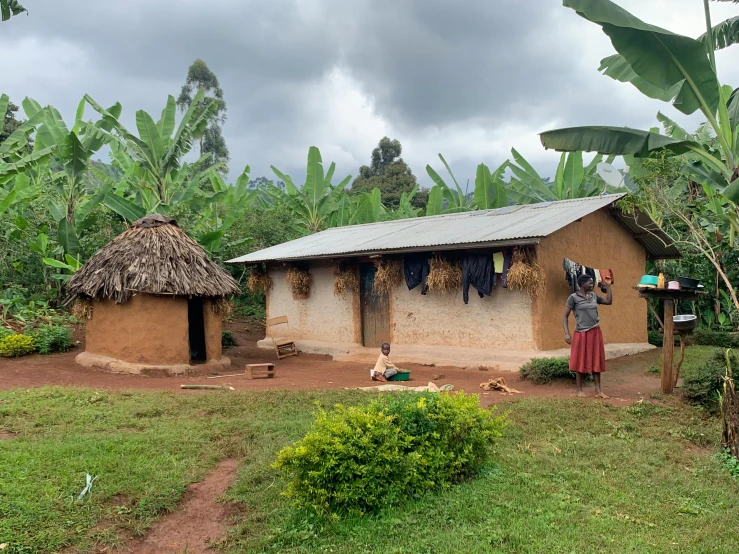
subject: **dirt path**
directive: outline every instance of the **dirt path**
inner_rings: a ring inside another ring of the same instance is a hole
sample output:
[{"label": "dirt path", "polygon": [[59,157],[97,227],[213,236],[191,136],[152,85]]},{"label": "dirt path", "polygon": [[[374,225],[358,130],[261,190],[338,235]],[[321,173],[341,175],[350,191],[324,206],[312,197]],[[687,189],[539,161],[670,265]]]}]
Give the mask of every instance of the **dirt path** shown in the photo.
[{"label": "dirt path", "polygon": [[[241,322],[226,325],[234,334],[239,346],[225,351],[232,361],[232,368],[226,373],[242,373],[246,363],[276,362],[276,378],[248,380],[243,376],[209,379],[207,374],[177,378],[112,374],[82,367],[74,363],[75,356],[85,345],[65,354],[28,356],[15,360],[0,359],[0,389],[37,387],[47,385],[59,385],[114,389],[168,390],[184,394],[210,394],[205,391],[181,391],[180,384],[208,384],[229,385],[238,390],[299,389],[338,389],[371,386],[368,363],[334,362],[328,356],[306,355],[275,361],[274,351],[257,348],[255,343],[263,337],[263,328]],[[473,393],[480,393],[483,406],[514,398],[497,392],[482,392],[478,386],[492,377],[504,377],[508,385],[524,393],[513,397],[562,397],[573,396],[574,384],[567,379],[540,386],[521,380],[517,373],[491,370],[484,371],[445,367],[437,367],[403,364],[412,371],[410,386],[424,385],[433,380],[437,385],[452,384],[455,389]],[[604,390],[613,397],[613,404],[630,403],[659,389],[659,378],[648,373],[648,368],[658,360],[659,350],[610,361],[604,379]],[[592,397],[592,385],[586,392]]]},{"label": "dirt path", "polygon": [[176,511],[162,517],[153,525],[146,537],[132,542],[127,545],[131,552],[138,554],[210,554],[214,551],[209,548],[209,544],[217,541],[224,536],[228,526],[229,510],[227,505],[215,501],[225,493],[234,480],[239,464],[238,460],[228,459],[218,463],[215,469],[202,480],[189,486]]}]

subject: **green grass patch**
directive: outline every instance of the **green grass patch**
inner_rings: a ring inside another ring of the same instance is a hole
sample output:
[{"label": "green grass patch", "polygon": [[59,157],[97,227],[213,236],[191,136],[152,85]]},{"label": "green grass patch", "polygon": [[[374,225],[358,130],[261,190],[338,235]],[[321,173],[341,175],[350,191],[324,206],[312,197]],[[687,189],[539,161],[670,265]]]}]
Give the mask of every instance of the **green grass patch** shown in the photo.
[{"label": "green grass patch", "polygon": [[[236,482],[226,496],[242,507],[224,548],[226,552],[477,553],[659,552],[730,553],[739,551],[736,516],[739,511],[739,481],[726,471],[719,456],[720,425],[701,410],[678,402],[639,403],[624,408],[570,399],[524,399],[504,404],[511,422],[480,476],[437,495],[428,495],[369,517],[326,520],[299,510],[283,494],[287,480],[271,467],[279,450],[306,434],[318,407],[355,404],[369,397],[355,391],[232,393],[185,395],[170,393],[120,393],[64,388],[0,391],[0,431],[19,433],[16,438],[0,441],[0,543],[9,542],[8,552],[55,552],[71,544],[84,553],[116,542],[116,531],[144,532],[156,518],[175,507],[187,485],[202,478],[221,457],[238,456],[242,461]],[[90,496],[79,502],[74,500],[83,487],[86,472],[98,477]]]}]

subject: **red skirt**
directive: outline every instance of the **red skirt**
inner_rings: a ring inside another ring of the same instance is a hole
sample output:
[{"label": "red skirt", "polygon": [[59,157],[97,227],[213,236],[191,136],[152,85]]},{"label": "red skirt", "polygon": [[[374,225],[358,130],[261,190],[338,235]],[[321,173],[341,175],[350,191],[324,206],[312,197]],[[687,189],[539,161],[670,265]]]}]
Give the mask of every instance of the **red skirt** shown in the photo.
[{"label": "red skirt", "polygon": [[602,333],[600,327],[596,327],[585,332],[575,332],[572,343],[569,366],[571,371],[583,373],[600,373],[606,371],[606,361],[604,343]]}]

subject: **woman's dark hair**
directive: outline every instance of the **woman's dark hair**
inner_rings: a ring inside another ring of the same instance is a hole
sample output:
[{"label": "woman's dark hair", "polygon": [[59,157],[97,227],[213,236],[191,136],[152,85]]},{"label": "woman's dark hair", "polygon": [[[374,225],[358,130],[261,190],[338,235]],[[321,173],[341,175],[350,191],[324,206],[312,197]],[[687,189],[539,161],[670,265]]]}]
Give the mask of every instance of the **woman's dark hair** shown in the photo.
[{"label": "woman's dark hair", "polygon": [[579,287],[581,287],[591,280],[594,280],[592,276],[585,274],[581,274],[577,279],[577,283]]}]

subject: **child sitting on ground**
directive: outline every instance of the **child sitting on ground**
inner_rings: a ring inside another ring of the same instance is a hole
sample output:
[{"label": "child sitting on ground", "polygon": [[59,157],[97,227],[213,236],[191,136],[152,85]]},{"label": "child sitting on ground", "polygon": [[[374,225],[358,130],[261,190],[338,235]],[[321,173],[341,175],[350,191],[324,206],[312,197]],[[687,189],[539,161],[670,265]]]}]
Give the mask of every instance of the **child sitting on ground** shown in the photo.
[{"label": "child sitting on ground", "polygon": [[374,368],[370,370],[371,379],[375,381],[385,381],[389,378],[399,373],[400,370],[389,359],[390,347],[390,343],[383,343],[381,347],[381,353]]}]

